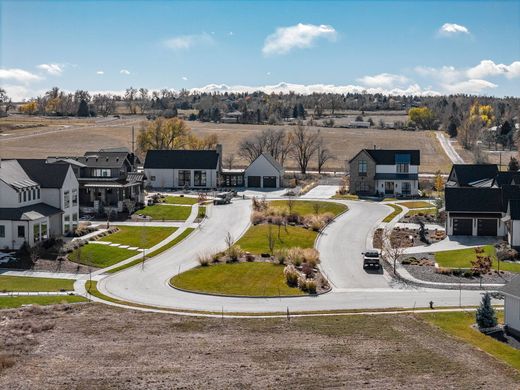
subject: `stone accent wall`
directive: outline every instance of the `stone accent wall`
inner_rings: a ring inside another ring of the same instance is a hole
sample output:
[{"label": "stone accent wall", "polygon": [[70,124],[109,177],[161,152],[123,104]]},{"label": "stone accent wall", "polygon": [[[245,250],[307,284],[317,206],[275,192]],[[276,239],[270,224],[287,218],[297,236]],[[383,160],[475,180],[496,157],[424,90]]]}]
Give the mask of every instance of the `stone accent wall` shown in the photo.
[{"label": "stone accent wall", "polygon": [[[375,182],[376,164],[372,158],[365,151],[361,151],[350,163],[350,181],[349,194],[356,194],[359,192],[360,184],[364,182],[367,184],[367,191],[362,192],[364,193],[372,195],[376,192],[375,186]],[[364,159],[367,163],[367,169],[366,176],[359,176],[359,161]]]}]

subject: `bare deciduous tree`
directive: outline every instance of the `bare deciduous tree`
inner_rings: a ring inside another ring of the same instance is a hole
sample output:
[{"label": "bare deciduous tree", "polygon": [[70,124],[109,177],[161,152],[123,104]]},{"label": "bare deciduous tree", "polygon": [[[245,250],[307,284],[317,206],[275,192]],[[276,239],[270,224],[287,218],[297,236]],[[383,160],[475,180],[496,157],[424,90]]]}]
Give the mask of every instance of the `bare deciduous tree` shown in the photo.
[{"label": "bare deciduous tree", "polygon": [[396,265],[397,261],[401,256],[404,252],[404,248],[402,240],[396,237],[392,237],[392,229],[384,229],[381,237],[382,243],[382,254],[386,259],[389,263],[393,264],[394,275],[397,275],[396,269]]},{"label": "bare deciduous tree", "polygon": [[306,173],[310,161],[317,151],[319,147],[319,143],[320,139],[318,134],[300,125],[298,125],[293,132],[293,147],[291,150],[291,155],[295,160],[302,174]]},{"label": "bare deciduous tree", "polygon": [[320,140],[320,146],[317,154],[318,164],[318,173],[321,173],[323,168],[327,161],[333,160],[335,158],[332,154],[329,149],[323,146],[323,142],[324,141]]},{"label": "bare deciduous tree", "polygon": [[124,99],[129,109],[131,114],[136,114],[136,107],[137,89],[130,87],[131,88],[127,88],[125,92]]},{"label": "bare deciduous tree", "polygon": [[235,155],[231,153],[227,154],[224,160],[224,164],[226,168],[230,170],[232,169],[235,158]]},{"label": "bare deciduous tree", "polygon": [[241,142],[240,147],[239,155],[251,163],[259,156],[264,153],[268,153],[269,154],[282,165],[283,165],[292,147],[292,135],[287,133],[282,129],[267,129],[252,137],[249,137]]}]

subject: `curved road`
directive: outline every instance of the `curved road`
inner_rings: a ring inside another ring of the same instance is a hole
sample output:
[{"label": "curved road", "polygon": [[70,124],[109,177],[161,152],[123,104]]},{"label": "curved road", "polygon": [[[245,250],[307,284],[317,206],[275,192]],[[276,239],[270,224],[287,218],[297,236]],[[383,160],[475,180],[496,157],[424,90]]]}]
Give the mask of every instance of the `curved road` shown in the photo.
[{"label": "curved road", "polygon": [[386,207],[377,203],[344,201],[351,209],[326,228],[317,245],[321,252],[322,268],[333,284],[333,291],[316,297],[266,298],[242,298],[220,297],[182,292],[168,286],[169,279],[178,272],[182,272],[197,265],[196,257],[200,253],[209,253],[225,248],[225,237],[228,231],[237,239],[249,226],[250,201],[238,200],[229,206],[211,207],[210,216],[199,229],[178,245],[149,261],[144,267],[137,266],[103,278],[97,284],[101,292],[124,301],[170,309],[220,312],[253,313],[285,312],[289,308],[290,312],[353,309],[402,308],[427,307],[431,300],[438,306],[477,305],[481,294],[477,291],[462,291],[460,297],[458,290],[443,290],[390,286],[385,275],[365,273],[362,268],[360,252],[366,249],[367,239],[375,225],[388,211]]}]

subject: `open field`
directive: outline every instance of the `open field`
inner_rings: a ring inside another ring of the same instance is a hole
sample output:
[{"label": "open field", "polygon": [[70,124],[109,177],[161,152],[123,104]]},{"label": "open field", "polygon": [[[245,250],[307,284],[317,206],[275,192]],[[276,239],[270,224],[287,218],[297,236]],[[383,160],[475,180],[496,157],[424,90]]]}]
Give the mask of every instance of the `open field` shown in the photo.
[{"label": "open field", "polygon": [[65,279],[30,277],[12,276],[6,276],[0,275],[0,292],[57,292],[61,290],[68,291],[72,291],[74,280]]},{"label": "open field", "polygon": [[247,263],[226,264],[222,264],[203,267],[198,267],[187,271],[175,276],[171,280],[171,284],[178,288],[193,291],[218,294],[252,296],[264,296],[303,295],[304,293],[297,287],[289,287],[286,282],[283,272],[284,266],[266,262],[245,262]]},{"label": "open field", "polygon": [[129,245],[130,247],[149,248],[157,244],[175,232],[178,229],[174,227],[158,227],[148,226],[144,227],[140,226],[119,226],[119,231],[102,238],[99,241],[109,242],[124,245]]},{"label": "open field", "polygon": [[[70,119],[28,118],[36,122],[45,122],[46,126],[16,131],[0,137],[0,144],[4,157],[35,158],[53,155],[81,155],[88,150],[96,150],[103,147],[125,146],[131,148],[131,126],[135,126],[137,132],[144,117],[137,116],[120,119],[109,118],[105,122],[100,119],[89,119],[80,121],[91,121],[81,125],[64,128],[65,121],[75,121],[80,119]],[[434,172],[439,169],[447,173],[452,165],[433,133],[426,131],[413,132],[398,130],[358,129],[317,127],[312,127],[313,132],[319,130],[326,144],[337,159],[328,163],[324,169],[340,171],[345,170],[345,161],[351,159],[361,148],[371,148],[375,145],[379,148],[415,148],[421,150],[421,172]],[[238,158],[238,149],[240,141],[246,137],[257,134],[268,128],[283,128],[289,131],[293,128],[289,125],[282,126],[227,124],[206,123],[194,121],[188,123],[195,134],[201,136],[216,133],[223,146],[225,154],[234,154],[236,158],[236,166],[246,167],[247,161]],[[25,122],[27,117],[10,117],[0,121]],[[296,167],[294,161],[289,160],[286,165],[289,170]],[[59,129],[59,142],[56,142],[56,133],[51,129]],[[40,134],[30,138],[32,142],[27,142],[27,136],[34,133]],[[315,162],[312,160],[310,169],[315,169]],[[377,122],[375,113],[373,119]]]},{"label": "open field", "polygon": [[517,387],[519,378],[517,371],[489,355],[431,325],[419,315],[363,315],[282,319],[239,319],[197,318],[131,311],[97,304],[19,309],[1,312],[6,324],[0,329],[0,343],[3,361],[8,363],[0,370],[0,388],[79,389],[205,388],[209,382],[212,388],[341,388],[400,389],[493,388],[511,389]]}]

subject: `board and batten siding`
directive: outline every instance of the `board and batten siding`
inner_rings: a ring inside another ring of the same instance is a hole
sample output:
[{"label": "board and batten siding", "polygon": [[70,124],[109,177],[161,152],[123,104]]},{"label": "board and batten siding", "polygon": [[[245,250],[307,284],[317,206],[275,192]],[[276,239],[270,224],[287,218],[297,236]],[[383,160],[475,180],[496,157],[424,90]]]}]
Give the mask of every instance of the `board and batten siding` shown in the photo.
[{"label": "board and batten siding", "polygon": [[263,177],[276,177],[276,188],[282,187],[283,183],[282,182],[284,171],[280,172],[265,156],[261,155],[251,163],[244,172],[244,182],[247,186],[249,176],[257,176],[261,177],[260,183],[263,188]]},{"label": "board and batten siding", "polygon": [[516,334],[520,335],[520,298],[514,297],[510,295],[505,295],[504,302],[504,323],[510,328],[517,332]]},{"label": "board and batten siding", "polygon": [[[179,188],[178,177],[179,169],[169,169],[145,168],[145,174],[151,187],[156,188]],[[191,182],[189,187],[194,188],[217,188],[217,169],[210,170],[206,169],[189,169]],[[194,171],[206,171],[206,186],[194,186]]]}]

